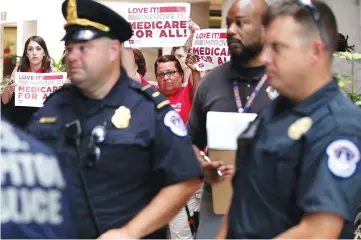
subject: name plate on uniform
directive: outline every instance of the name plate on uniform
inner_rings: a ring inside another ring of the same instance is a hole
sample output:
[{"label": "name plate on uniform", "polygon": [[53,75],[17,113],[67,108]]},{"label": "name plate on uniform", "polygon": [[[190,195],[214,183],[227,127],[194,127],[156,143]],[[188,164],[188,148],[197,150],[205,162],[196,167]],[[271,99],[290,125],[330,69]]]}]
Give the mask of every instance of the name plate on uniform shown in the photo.
[{"label": "name plate on uniform", "polygon": [[[235,166],[236,153],[237,147],[237,138],[257,116],[257,114],[251,113],[239,113],[217,112],[207,112],[207,139],[209,156],[211,160],[215,160],[222,161],[226,164],[230,164]],[[232,181],[230,178],[219,183],[212,184],[213,209],[215,214],[224,214],[228,211],[232,197]]]}]

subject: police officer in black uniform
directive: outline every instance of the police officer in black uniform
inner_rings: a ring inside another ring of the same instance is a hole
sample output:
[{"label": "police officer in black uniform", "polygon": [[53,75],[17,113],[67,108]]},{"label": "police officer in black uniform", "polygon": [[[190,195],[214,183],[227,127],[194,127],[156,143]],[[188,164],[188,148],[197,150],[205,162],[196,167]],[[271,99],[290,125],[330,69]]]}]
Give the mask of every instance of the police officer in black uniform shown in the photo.
[{"label": "police officer in black uniform", "polygon": [[76,190],[75,195],[77,210],[78,238],[112,237],[119,238],[166,238],[165,226],[179,211],[183,207],[190,196],[199,188],[202,171],[194,153],[185,127],[180,117],[171,107],[166,98],[150,86],[144,86],[129,78],[124,69],[120,69],[120,44],[133,36],[130,24],[113,11],[95,1],[83,0],[69,0],[64,2],[62,9],[67,21],[65,27],[66,63],[72,84],[53,94],[48,98],[43,107],[34,117],[28,127],[29,131],[37,137],[52,146],[56,151],[64,167],[71,169],[73,182]]},{"label": "police officer in black uniform", "polygon": [[[337,43],[337,27],[335,18],[329,7],[321,1],[308,1],[289,0],[276,2],[271,5],[264,22],[266,27],[265,44],[261,58],[266,64],[266,69],[269,76],[269,84],[282,95],[269,105],[238,139],[239,148],[237,152],[236,173],[233,180],[234,194],[228,218],[228,238],[282,238],[289,239],[300,238],[304,239],[317,238],[353,238],[353,221],[357,206],[361,198],[361,171],[360,167],[361,125],[361,112],[339,88],[331,73],[332,56]],[[225,219],[218,237],[224,237],[227,224]]]},{"label": "police officer in black uniform", "polygon": [[59,163],[52,150],[48,147],[26,134],[21,130],[11,125],[8,121],[1,119],[1,231],[1,239],[45,239],[49,238],[58,239],[71,239],[76,237],[72,214],[73,210],[71,200],[73,196],[72,187],[67,180],[68,175],[60,167]]}]

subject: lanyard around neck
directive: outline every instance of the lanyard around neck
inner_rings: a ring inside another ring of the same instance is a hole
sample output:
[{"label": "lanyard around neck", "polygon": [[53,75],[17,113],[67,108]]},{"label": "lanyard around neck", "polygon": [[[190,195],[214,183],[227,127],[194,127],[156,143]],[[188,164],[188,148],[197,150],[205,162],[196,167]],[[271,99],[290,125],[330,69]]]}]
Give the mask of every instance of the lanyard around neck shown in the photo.
[{"label": "lanyard around neck", "polygon": [[237,81],[233,81],[233,87],[235,98],[236,103],[237,107],[239,113],[246,113],[248,112],[258,93],[265,83],[267,79],[267,75],[265,73],[259,82],[256,86],[252,93],[249,97],[247,101],[245,106],[243,107],[239,91],[239,85]]}]

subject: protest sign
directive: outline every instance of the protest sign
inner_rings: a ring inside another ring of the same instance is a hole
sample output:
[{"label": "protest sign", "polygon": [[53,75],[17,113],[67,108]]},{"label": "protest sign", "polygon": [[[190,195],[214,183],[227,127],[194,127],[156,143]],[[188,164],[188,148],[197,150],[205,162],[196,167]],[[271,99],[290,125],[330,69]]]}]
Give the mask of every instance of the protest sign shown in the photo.
[{"label": "protest sign", "polygon": [[193,53],[196,57],[197,62],[194,67],[199,71],[203,71],[210,70],[229,61],[230,59],[230,52],[228,48],[227,41],[227,29],[203,29],[201,30],[196,30],[195,35],[193,39],[192,50]]},{"label": "protest sign", "polygon": [[50,94],[62,87],[64,83],[68,81],[66,73],[61,72],[53,73],[43,73],[21,72],[16,72],[15,77],[15,82],[17,85],[15,88],[15,106],[39,107],[43,107],[43,103]]},{"label": "protest sign", "polygon": [[190,3],[158,3],[156,4],[126,4],[127,12],[124,16],[131,25],[133,29],[134,33],[133,37],[128,41],[125,42],[125,47],[129,47],[133,48],[140,47],[166,47],[183,46],[189,37],[190,33],[188,20],[190,16]]}]

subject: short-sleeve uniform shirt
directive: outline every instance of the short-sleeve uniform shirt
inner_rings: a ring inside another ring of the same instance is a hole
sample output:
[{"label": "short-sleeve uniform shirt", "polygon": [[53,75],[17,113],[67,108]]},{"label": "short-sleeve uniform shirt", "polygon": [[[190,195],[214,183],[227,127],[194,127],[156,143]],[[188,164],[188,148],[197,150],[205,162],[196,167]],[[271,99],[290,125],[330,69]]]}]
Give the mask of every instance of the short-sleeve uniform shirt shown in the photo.
[{"label": "short-sleeve uniform shirt", "polygon": [[[296,105],[292,104],[287,98],[280,97],[270,104],[260,115],[244,134],[239,137],[239,147],[237,152],[236,169],[236,174],[233,181],[234,187],[234,193],[229,216],[229,238],[272,238],[298,224],[306,213],[323,212],[335,213],[345,219],[345,223],[341,238],[353,238],[353,232],[352,225],[361,196],[360,148],[361,144],[361,111],[340,90],[335,80],[328,84],[305,100]],[[257,129],[252,136],[253,129]]]},{"label": "short-sleeve uniform shirt", "polygon": [[[71,85],[53,94],[32,120],[28,130],[37,137],[52,146],[61,160],[62,165],[73,173],[73,182],[76,192],[78,227],[79,238],[95,238],[109,229],[122,227],[143,209],[164,187],[202,176],[202,170],[192,149],[191,142],[181,118],[171,107],[168,100],[161,94],[149,85],[145,86],[129,78],[123,69],[120,78],[107,96],[101,100],[88,99],[76,87]],[[80,122],[81,133],[76,142],[72,131],[66,125],[75,121]],[[99,127],[106,131],[102,141],[95,144],[92,132]],[[163,229],[147,237],[161,238],[166,237],[166,231]],[[45,120],[50,118],[57,118],[53,123]],[[94,161],[95,152],[99,156],[98,160]]]}]

